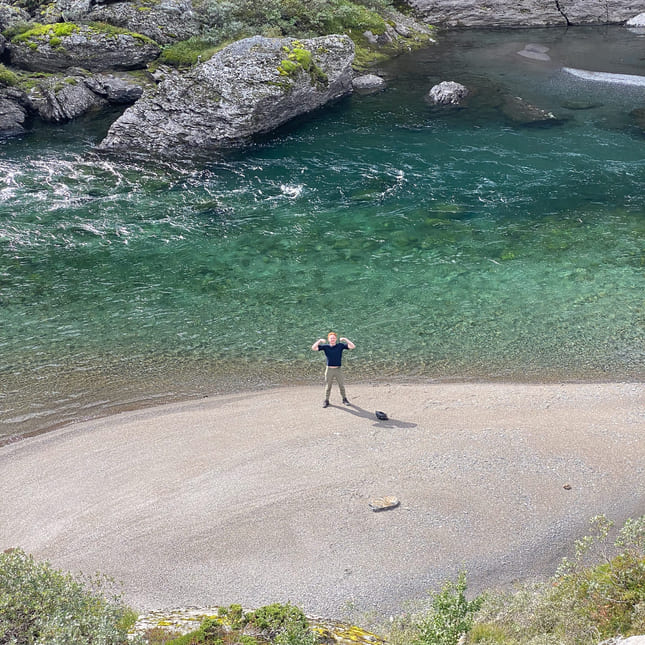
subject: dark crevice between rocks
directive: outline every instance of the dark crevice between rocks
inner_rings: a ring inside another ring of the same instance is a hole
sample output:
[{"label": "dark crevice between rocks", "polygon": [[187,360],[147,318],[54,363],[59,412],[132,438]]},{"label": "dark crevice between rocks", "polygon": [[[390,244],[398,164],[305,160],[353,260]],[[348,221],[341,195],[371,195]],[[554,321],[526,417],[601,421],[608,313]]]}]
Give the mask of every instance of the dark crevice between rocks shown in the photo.
[{"label": "dark crevice between rocks", "polygon": [[555,4],[558,11],[563,17],[565,19],[566,23],[567,26],[571,26],[572,23],[569,21],[568,17],[565,12],[560,5],[560,4],[559,0],[555,0]]}]

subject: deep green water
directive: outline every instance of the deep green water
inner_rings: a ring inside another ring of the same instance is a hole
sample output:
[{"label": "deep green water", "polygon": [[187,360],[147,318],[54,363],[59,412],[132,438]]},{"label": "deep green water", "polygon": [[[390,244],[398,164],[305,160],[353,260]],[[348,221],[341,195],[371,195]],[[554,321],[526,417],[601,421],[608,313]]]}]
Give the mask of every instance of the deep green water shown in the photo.
[{"label": "deep green water", "polygon": [[[378,378],[555,380],[643,380],[645,373],[645,137],[628,113],[645,105],[645,88],[585,83],[560,72],[562,65],[627,74],[645,74],[645,37],[617,28],[447,34],[441,46],[397,60],[383,69],[389,80],[388,91],[369,96],[355,96],[287,127],[243,151],[206,163],[150,164],[96,156],[92,151],[114,114],[48,128],[0,144],[0,435],[16,434],[126,406],[248,387],[321,381],[322,359],[308,347],[331,328],[358,344],[348,361],[348,381]],[[562,124],[547,129],[512,125],[494,105],[501,90],[511,92],[565,117]],[[442,112],[429,108],[423,96],[436,81],[459,80],[479,90],[474,109]],[[544,43],[553,59],[545,64],[516,56],[526,43]]]}]

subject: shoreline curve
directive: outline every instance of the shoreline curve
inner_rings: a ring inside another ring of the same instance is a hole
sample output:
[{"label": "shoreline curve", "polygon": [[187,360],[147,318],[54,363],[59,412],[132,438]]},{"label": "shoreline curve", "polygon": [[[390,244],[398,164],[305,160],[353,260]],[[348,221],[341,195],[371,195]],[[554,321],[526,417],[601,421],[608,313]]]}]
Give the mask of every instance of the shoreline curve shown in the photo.
[{"label": "shoreline curve", "polygon": [[[286,387],[173,403],[81,422],[0,447],[0,549],[19,547],[68,571],[102,572],[121,583],[125,600],[139,611],[191,605],[227,605],[235,602],[249,607],[289,600],[311,614],[340,618],[352,607],[354,611],[390,615],[465,568],[473,591],[552,573],[563,555],[572,553],[573,541],[585,534],[591,517],[602,512],[618,523],[645,513],[645,383],[541,384],[462,383],[347,385],[352,406],[342,406],[335,391],[330,408],[322,410],[320,386]],[[370,500],[389,495],[399,498],[399,507],[375,514],[369,507]],[[385,410],[390,420],[378,421],[374,410]]]}]

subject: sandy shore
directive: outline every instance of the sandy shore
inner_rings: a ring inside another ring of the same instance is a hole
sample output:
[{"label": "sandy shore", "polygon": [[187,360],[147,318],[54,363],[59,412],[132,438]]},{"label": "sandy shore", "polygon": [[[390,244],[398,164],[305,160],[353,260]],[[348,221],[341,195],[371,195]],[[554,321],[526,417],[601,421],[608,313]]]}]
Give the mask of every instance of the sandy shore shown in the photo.
[{"label": "sandy shore", "polygon": [[[601,512],[618,521],[645,514],[645,383],[619,384],[512,385],[484,384],[347,385],[353,406],[340,406],[336,391],[330,409],[321,409],[321,387],[296,387],[201,399],[80,423],[0,448],[0,548],[19,547],[64,569],[89,573],[101,571],[122,582],[126,600],[138,609],[240,603],[249,607],[280,601],[293,601],[310,613],[340,618],[350,611],[398,612],[406,601],[421,597],[460,569],[467,569],[472,590],[552,571],[575,538],[585,534],[590,517]],[[402,502],[397,509],[376,513],[369,509],[370,499],[393,494]],[[391,420],[382,422],[373,415],[376,409],[386,411]]]}]

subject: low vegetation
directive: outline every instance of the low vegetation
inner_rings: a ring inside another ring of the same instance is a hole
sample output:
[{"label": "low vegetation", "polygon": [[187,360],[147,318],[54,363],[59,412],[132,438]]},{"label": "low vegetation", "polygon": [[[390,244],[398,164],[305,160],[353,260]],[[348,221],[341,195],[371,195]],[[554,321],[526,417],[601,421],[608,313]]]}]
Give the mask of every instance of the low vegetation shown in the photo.
[{"label": "low vegetation", "polygon": [[[645,518],[628,520],[618,533],[603,515],[592,519],[593,533],[575,543],[575,557],[563,561],[557,572],[546,581],[527,583],[512,591],[489,591],[472,599],[467,598],[466,574],[462,572],[455,582],[449,582],[414,610],[377,629],[389,645],[455,645],[459,643],[485,645],[594,645],[611,637],[645,634]],[[39,563],[21,550],[11,550],[0,555],[0,645],[121,645],[146,642],[151,645],[315,645],[329,642],[323,633],[311,627],[301,609],[289,604],[277,604],[246,612],[238,605],[220,609],[218,615],[206,617],[193,633],[182,635],[160,626],[128,641],[127,634],[136,617],[123,603],[119,595],[108,593],[110,582],[100,577],[88,580],[55,570],[48,563]]]},{"label": "low vegetation", "polygon": [[0,62],[0,86],[15,86],[18,82],[18,78],[16,74],[12,71],[8,69],[2,64]]},{"label": "low vegetation", "polygon": [[[375,60],[397,53],[397,43],[391,43],[389,52],[387,47],[372,48],[364,34],[369,31],[375,36],[383,34],[388,27],[388,16],[394,9],[391,0],[260,0],[195,0],[194,6],[204,27],[203,34],[183,42],[167,45],[164,49],[160,62],[182,67],[206,60],[219,49],[232,41],[251,36],[307,38],[331,34],[348,34],[353,40],[357,49],[357,67],[364,67]],[[427,43],[428,38],[424,37],[418,44]],[[407,41],[408,46],[416,41],[412,38]]]},{"label": "low vegetation", "polygon": [[387,631],[386,638],[391,645],[455,645],[463,633],[465,645],[594,645],[613,637],[645,634],[645,516],[637,520],[628,520],[613,541],[609,539],[614,528],[604,515],[592,519],[592,534],[576,542],[574,559],[565,559],[554,576],[545,581],[526,583],[511,591],[489,591],[471,601],[465,599],[465,579],[462,574],[456,584],[449,583],[441,592],[431,598],[429,609],[422,609],[399,618]]},{"label": "low vegetation", "polygon": [[0,554],[0,644],[6,645],[82,645],[93,643],[104,645],[121,645],[126,641],[127,631],[137,617],[121,601],[119,596],[111,592],[112,585],[109,579],[99,576],[87,579],[56,570],[47,563],[36,562],[33,557],[18,549],[13,549]]}]

